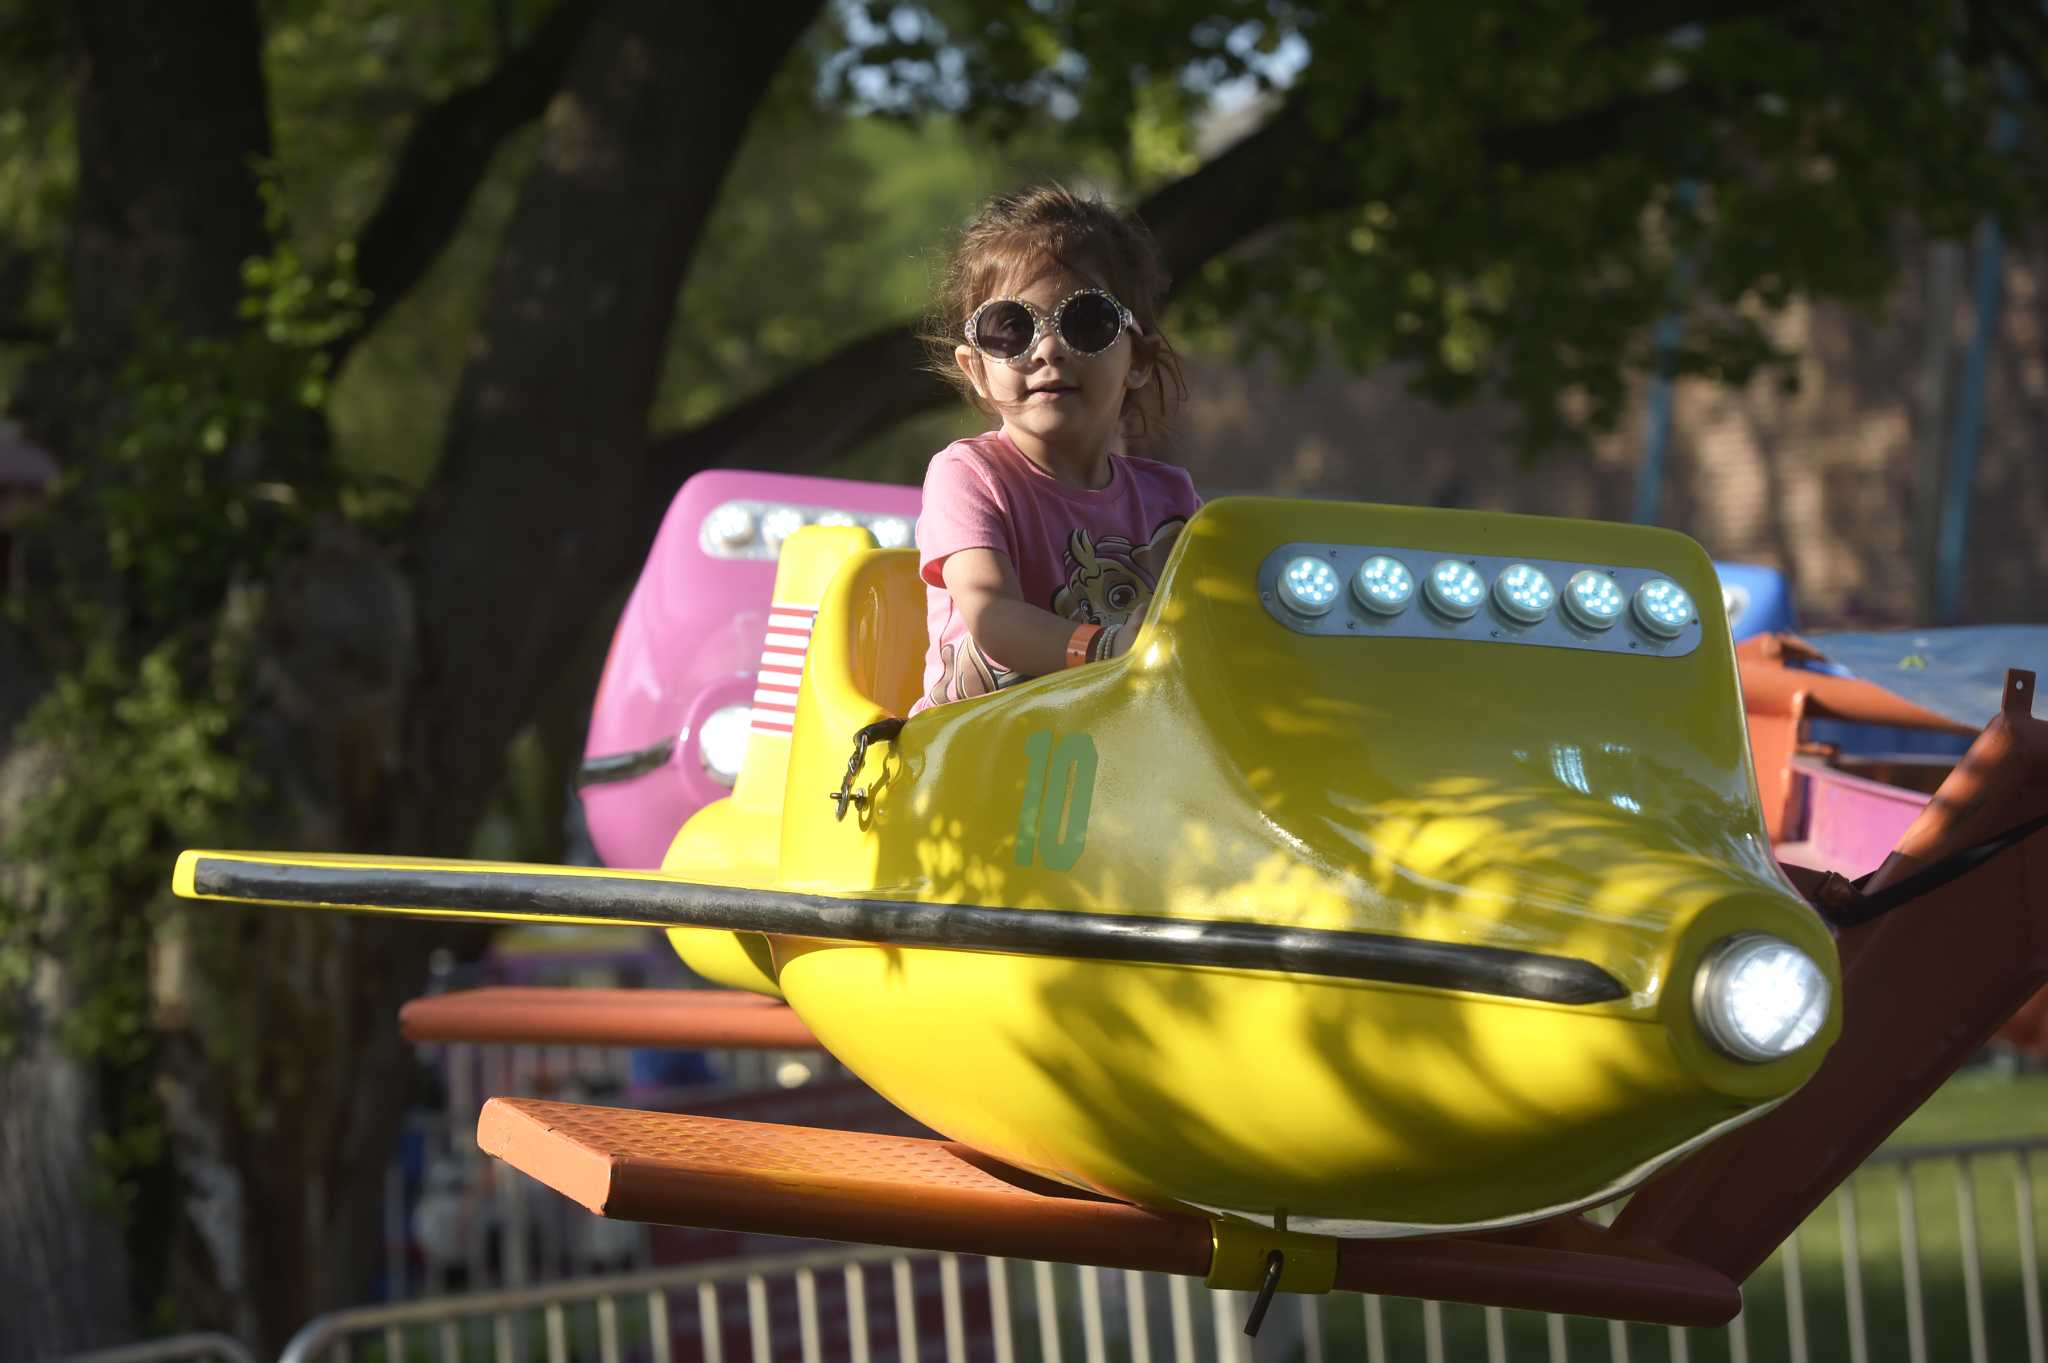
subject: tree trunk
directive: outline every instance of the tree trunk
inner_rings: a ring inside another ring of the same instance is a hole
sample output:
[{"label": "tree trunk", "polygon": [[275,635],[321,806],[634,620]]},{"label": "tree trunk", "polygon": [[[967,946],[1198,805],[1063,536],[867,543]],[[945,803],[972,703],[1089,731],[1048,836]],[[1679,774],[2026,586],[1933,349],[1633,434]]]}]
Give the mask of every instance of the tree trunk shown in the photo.
[{"label": "tree trunk", "polygon": [[[95,1071],[59,1049],[49,1022],[67,1006],[69,988],[63,971],[53,962],[38,968],[22,999],[9,999],[9,1012],[27,1024],[20,1049],[0,1062],[0,1207],[0,1284],[6,1284],[7,1309],[0,1311],[0,1360],[31,1360],[125,1342],[131,1335],[126,1251],[118,1221],[93,1204],[87,1134],[102,1128]],[[12,830],[23,798],[57,773],[47,751],[23,744],[0,759],[0,840]],[[14,897],[37,892],[24,868],[0,864],[0,896]]]},{"label": "tree trunk", "polygon": [[89,360],[122,353],[137,342],[145,326],[182,336],[219,336],[238,327],[242,262],[266,249],[264,221],[252,174],[271,152],[260,26],[250,0],[199,0],[171,7],[144,0],[94,0],[74,10],[85,57],[77,103],[80,180],[72,278],[72,328]]},{"label": "tree trunk", "polygon": [[[72,342],[34,381],[41,402],[27,407],[37,440],[73,466],[102,433],[107,416],[95,400],[144,334],[221,335],[237,326],[241,261],[264,245],[262,216],[249,167],[270,150],[255,8],[245,0],[213,0],[177,7],[107,0],[77,6],[71,14],[81,53],[77,101],[80,175],[72,267]],[[58,956],[38,964],[32,985],[4,1001],[17,1024],[17,1047],[0,1068],[0,1283],[7,1283],[7,1309],[0,1312],[0,1358],[45,1357],[135,1337],[145,1302],[162,1288],[162,1254],[135,1258],[137,1222],[158,1209],[149,1201],[123,1215],[109,1201],[93,1138],[107,1123],[108,1067],[63,1048],[56,1032],[77,985]],[[34,696],[15,685],[1,739],[0,836],[13,828],[30,791],[67,778],[49,753],[8,745],[7,733]],[[22,901],[48,892],[34,866],[10,866],[0,892]],[[128,1087],[147,1078],[119,1075],[126,1101],[148,1100]],[[158,1225],[142,1232],[143,1243],[162,1244]]]},{"label": "tree trunk", "polygon": [[[553,684],[596,607],[641,551],[624,526],[640,483],[647,415],[682,277],[731,160],[769,82],[819,8],[815,0],[729,12],[648,0],[617,0],[579,21],[565,88],[549,111],[543,149],[501,249],[476,352],[457,399],[447,460],[408,551],[396,555],[335,529],[257,594],[262,620],[242,736],[268,793],[252,842],[315,849],[462,852],[512,738]],[[46,1356],[136,1336],[165,1301],[184,1324],[224,1327],[268,1353],[313,1315],[366,1297],[382,1233],[382,1184],[416,1070],[394,1027],[396,1006],[419,991],[436,945],[477,943],[477,929],[205,905],[175,912],[157,937],[150,1062],[118,1077],[123,1101],[159,1104],[169,1141],[148,1223],[87,1214],[95,1168],[84,1133],[100,1129],[109,1075],[57,1050],[46,1028],[0,1074],[9,1102],[0,1106],[0,1281],[49,1287],[0,1315],[0,1356]],[[256,13],[248,0],[210,0],[203,15],[111,0],[81,10],[80,193],[73,293],[77,339],[39,385],[71,401],[47,403],[36,434],[75,461],[118,416],[80,399],[152,337],[224,336],[237,327],[241,262],[267,248],[251,165],[269,149]],[[68,984],[54,964],[36,994],[49,1015]],[[135,621],[140,641],[177,622]]]},{"label": "tree trunk", "polygon": [[667,0],[621,0],[593,19],[564,88],[546,113],[544,142],[503,240],[469,365],[454,403],[444,467],[417,529],[424,669],[407,754],[417,785],[402,818],[424,852],[458,851],[470,828],[505,747],[564,667],[595,611],[645,552],[639,501],[649,412],[681,283],[733,157],[770,81],[820,7],[815,0],[775,0],[744,7],[677,5]]}]

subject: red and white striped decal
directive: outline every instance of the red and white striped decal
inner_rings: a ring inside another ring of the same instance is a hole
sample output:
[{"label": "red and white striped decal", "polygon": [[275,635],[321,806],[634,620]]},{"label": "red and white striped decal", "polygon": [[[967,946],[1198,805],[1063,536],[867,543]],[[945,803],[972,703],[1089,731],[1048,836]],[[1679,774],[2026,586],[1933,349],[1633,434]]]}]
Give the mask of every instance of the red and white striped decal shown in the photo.
[{"label": "red and white striped decal", "polygon": [[752,732],[787,735],[792,732],[800,682],[816,613],[816,608],[777,603],[771,607],[751,713]]}]

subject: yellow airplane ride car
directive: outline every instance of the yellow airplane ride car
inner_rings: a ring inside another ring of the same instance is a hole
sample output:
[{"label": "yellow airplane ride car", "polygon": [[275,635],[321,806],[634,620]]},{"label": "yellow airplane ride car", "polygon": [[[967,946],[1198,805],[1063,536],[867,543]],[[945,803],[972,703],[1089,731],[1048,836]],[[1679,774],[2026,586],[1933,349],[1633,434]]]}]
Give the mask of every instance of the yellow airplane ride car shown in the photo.
[{"label": "yellow airplane ride car", "polygon": [[[1612,1199],[1676,1156],[1787,1096],[1814,1072],[1841,1024],[1834,938],[1773,861],[1750,761],[1731,641],[1708,556],[1685,536],[1652,528],[1488,513],[1233,497],[1207,505],[1181,533],[1129,655],[901,719],[920,689],[926,601],[913,550],[880,550],[860,527],[806,528],[783,549],[770,628],[799,683],[792,719],[762,703],[735,791],[690,818],[658,873],[381,858],[186,852],[175,885],[187,897],[441,916],[664,925],[691,966],[717,981],[785,998],[831,1052],[888,1099],[938,1132],[1019,1169],[1138,1205],[1313,1236],[1384,1237],[1512,1225]],[[1102,555],[1086,590],[1145,584]]]}]

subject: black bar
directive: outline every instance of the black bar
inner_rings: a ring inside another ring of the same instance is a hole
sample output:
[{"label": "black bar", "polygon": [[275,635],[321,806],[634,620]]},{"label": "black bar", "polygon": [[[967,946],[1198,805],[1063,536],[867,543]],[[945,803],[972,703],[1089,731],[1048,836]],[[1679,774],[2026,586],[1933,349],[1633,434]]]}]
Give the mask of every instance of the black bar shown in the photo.
[{"label": "black bar", "polygon": [[1596,1003],[1627,997],[1620,981],[1583,959],[1500,948],[1421,941],[1389,935],[1228,921],[859,899],[704,885],[669,879],[559,875],[542,872],[294,865],[201,859],[194,868],[194,892],[201,896],[371,910],[428,909],[609,919],[662,927],[697,927],[835,940],[1150,964],[1232,968],[1415,985],[1563,1004]]},{"label": "black bar", "polygon": [[601,784],[628,780],[660,768],[668,762],[673,754],[676,740],[670,737],[641,749],[619,754],[609,754],[586,758],[579,767],[576,782],[579,789]]}]

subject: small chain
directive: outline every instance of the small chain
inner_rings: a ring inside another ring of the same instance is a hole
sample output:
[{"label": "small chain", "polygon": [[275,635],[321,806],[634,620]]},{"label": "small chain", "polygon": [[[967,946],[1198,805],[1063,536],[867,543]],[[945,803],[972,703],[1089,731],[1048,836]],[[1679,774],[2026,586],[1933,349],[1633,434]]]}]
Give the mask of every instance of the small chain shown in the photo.
[{"label": "small chain", "polygon": [[877,741],[893,741],[905,723],[900,719],[885,719],[870,724],[857,731],[853,740],[853,750],[841,785],[838,790],[828,793],[828,798],[835,802],[837,819],[843,821],[850,805],[865,808],[868,797],[866,791],[854,791],[853,784],[861,772],[870,743]]}]

